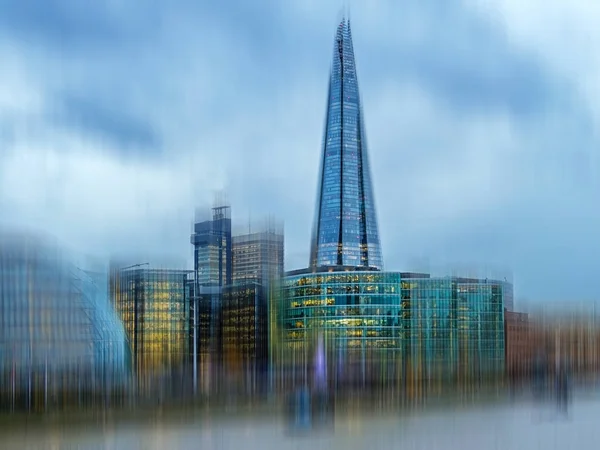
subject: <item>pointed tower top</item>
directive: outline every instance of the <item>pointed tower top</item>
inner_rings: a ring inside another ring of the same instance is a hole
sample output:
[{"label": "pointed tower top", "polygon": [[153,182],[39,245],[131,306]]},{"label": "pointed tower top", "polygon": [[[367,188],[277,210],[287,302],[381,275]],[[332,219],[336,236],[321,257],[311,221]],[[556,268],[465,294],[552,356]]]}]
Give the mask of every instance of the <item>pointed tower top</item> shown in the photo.
[{"label": "pointed tower top", "polygon": [[329,90],[318,193],[312,240],[310,265],[312,269],[330,266],[347,266],[359,268],[382,269],[383,265],[378,230],[363,119],[349,19],[344,16],[337,26],[329,84]]},{"label": "pointed tower top", "polygon": [[350,0],[343,0],[338,15],[338,28],[341,28],[350,23]]}]

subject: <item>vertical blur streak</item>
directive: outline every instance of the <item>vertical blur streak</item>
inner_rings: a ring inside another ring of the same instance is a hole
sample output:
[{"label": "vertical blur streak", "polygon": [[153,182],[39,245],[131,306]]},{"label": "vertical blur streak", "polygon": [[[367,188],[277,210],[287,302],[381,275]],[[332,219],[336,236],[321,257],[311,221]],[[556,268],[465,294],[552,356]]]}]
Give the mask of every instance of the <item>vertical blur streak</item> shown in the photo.
[{"label": "vertical blur streak", "polygon": [[[0,283],[2,290],[0,302],[2,337],[0,344],[0,368],[3,379],[1,406],[12,411],[24,408],[29,411],[52,409],[82,396],[91,398],[94,386],[111,391],[110,379],[117,380],[117,386],[124,381],[127,369],[125,331],[108,301],[107,272],[94,266],[92,260],[85,269],[79,266],[86,261],[79,261],[47,237],[2,229],[0,233]],[[85,374],[85,379],[81,381],[80,374]],[[84,393],[73,386],[80,386]]]}]

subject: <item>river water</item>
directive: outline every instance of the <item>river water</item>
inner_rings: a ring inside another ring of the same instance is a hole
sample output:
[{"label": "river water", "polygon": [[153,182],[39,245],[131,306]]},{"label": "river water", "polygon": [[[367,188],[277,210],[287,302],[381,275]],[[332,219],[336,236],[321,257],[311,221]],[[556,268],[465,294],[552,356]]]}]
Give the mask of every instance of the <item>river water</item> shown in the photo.
[{"label": "river water", "polygon": [[398,413],[377,416],[362,414],[358,411],[337,413],[334,429],[291,437],[283,420],[276,421],[252,416],[235,419],[211,419],[206,417],[182,423],[158,419],[151,422],[134,424],[125,422],[109,425],[98,424],[93,426],[61,427],[38,426],[27,429],[5,430],[0,433],[0,449],[169,449],[234,449],[238,450],[335,449],[410,449],[445,450],[522,449],[600,449],[600,397],[582,392],[574,399],[566,413],[559,411],[553,402],[535,403],[531,401],[493,406],[450,408],[442,410]]}]

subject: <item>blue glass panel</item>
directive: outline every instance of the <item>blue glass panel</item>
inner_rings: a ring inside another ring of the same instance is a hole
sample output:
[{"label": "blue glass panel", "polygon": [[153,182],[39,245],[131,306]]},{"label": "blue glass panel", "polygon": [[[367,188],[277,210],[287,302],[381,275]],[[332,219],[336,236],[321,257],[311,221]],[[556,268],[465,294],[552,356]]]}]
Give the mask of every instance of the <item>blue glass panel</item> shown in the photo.
[{"label": "blue glass panel", "polygon": [[340,265],[359,267],[383,268],[382,258],[368,158],[364,127],[349,20],[344,19],[338,26],[334,45],[333,60],[330,77],[328,101],[316,212],[312,240],[310,265],[314,267]]}]

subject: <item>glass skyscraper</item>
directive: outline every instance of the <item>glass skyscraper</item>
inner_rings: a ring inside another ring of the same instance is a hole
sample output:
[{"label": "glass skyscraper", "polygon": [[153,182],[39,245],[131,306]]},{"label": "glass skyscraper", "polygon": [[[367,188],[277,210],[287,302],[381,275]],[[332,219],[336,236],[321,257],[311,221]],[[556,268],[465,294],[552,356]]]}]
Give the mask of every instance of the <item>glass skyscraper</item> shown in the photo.
[{"label": "glass skyscraper", "polygon": [[[196,244],[198,284],[194,286],[192,281],[192,297],[196,291],[196,303],[198,311],[196,332],[198,373],[202,391],[208,392],[229,391],[234,388],[245,389],[247,393],[256,392],[263,388],[268,359],[269,316],[268,303],[273,292],[279,293],[279,282],[283,274],[284,235],[282,227],[271,221],[264,230],[231,236],[231,225],[228,208],[226,213],[218,213],[208,225],[200,224],[211,233],[198,233],[199,225],[191,241]],[[203,278],[201,254],[212,248],[219,248],[218,252],[204,260],[210,262],[213,268],[207,272],[213,274],[222,273],[221,279],[231,281],[225,284],[207,282]],[[229,242],[230,250],[226,250],[225,242]]]},{"label": "glass skyscraper", "polygon": [[338,26],[335,39],[329,85],[329,89],[315,220],[313,231],[310,266],[314,268],[325,266],[342,266],[365,267],[382,270],[383,265],[368,157],[367,147],[350,25],[350,21],[344,18]]},{"label": "glass skyscraper", "polygon": [[[504,371],[504,307],[512,303],[512,285],[505,281],[466,278],[457,276],[433,277],[428,274],[384,271],[357,79],[350,24],[346,18],[337,26],[330,79],[324,139],[309,267],[287,273],[282,283],[281,298],[272,304],[270,315],[271,358],[279,374],[276,378],[277,388],[310,384],[317,372],[323,373],[330,384],[338,386],[397,389],[416,397],[441,390],[447,384],[460,389],[468,389],[485,380],[498,381]],[[320,367],[316,367],[315,357],[322,353]]]},{"label": "glass skyscraper", "polygon": [[212,209],[212,220],[195,223],[194,232],[191,237],[191,242],[194,247],[194,267],[198,286],[223,286],[231,284],[232,280],[232,242],[230,210],[230,206],[217,206]]}]

